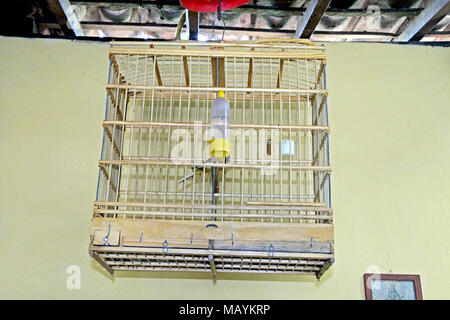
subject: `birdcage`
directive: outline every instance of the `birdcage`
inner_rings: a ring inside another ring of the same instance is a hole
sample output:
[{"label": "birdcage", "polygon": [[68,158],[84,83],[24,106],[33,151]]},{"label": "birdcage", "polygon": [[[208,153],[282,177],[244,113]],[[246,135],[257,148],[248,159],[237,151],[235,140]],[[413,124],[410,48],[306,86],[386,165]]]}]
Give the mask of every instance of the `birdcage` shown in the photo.
[{"label": "birdcage", "polygon": [[[333,222],[330,193],[329,134],[325,69],[326,59],[324,47],[305,40],[262,40],[254,42],[216,43],[194,42],[117,42],[111,44],[109,81],[106,86],[107,100],[97,193],[91,229],[89,252],[107,271],[167,271],[212,272],[214,278],[219,272],[313,274],[319,278],[334,261]],[[227,156],[220,159],[212,157],[210,145],[210,120],[211,108],[219,90],[223,91],[230,108],[229,121],[230,136]]]}]

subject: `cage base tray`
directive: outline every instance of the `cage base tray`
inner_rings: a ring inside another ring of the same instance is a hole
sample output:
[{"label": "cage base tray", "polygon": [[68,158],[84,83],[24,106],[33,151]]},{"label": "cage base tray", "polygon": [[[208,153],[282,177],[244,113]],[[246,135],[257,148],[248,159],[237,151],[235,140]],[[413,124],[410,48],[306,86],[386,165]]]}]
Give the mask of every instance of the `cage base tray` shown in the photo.
[{"label": "cage base tray", "polygon": [[333,234],[333,226],[324,224],[292,224],[274,223],[270,224],[248,223],[238,224],[226,221],[192,221],[144,220],[120,218],[94,218],[92,222],[90,248],[90,254],[106,269],[112,274],[116,271],[170,271],[211,272],[215,278],[216,273],[226,272],[245,273],[282,273],[315,275],[319,278],[334,261]]}]

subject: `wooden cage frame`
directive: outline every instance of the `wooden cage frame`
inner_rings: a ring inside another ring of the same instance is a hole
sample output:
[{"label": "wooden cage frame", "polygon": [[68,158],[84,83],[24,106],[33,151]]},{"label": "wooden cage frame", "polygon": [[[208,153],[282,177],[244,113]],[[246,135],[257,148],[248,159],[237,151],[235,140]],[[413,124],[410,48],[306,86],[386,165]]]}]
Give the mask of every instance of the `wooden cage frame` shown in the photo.
[{"label": "wooden cage frame", "polygon": [[[97,195],[91,227],[89,252],[111,275],[116,271],[189,271],[212,272],[214,278],[218,272],[314,274],[319,279],[334,261],[333,215],[330,192],[329,135],[325,65],[325,49],[306,40],[261,40],[256,42],[234,43],[164,42],[115,42],[110,47],[110,73],[107,87],[107,102]],[[209,126],[208,111],[218,89],[225,91],[231,107],[231,127],[236,133],[232,141],[232,155],[227,162],[208,161],[203,150],[208,144],[206,132]],[[186,147],[181,158],[173,156],[174,145]],[[287,142],[295,147],[287,153],[279,146]],[[217,172],[217,191],[214,178],[210,178],[212,172]]]}]

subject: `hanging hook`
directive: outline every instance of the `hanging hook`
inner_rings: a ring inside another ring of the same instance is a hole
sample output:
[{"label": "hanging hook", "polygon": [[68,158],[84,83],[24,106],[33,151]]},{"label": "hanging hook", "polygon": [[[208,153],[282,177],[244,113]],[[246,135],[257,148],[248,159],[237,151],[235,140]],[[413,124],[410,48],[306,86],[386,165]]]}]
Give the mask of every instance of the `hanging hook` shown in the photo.
[{"label": "hanging hook", "polygon": [[[220,40],[223,41],[224,39],[224,37],[226,26],[225,22],[222,17],[221,12],[221,0],[219,0],[217,10],[217,19],[220,21],[222,21],[223,25],[222,39]],[[213,22],[213,31],[214,29],[214,20]]]},{"label": "hanging hook", "polygon": [[163,247],[162,249],[163,253],[167,253],[168,251],[168,241],[166,240],[165,239],[163,243]]},{"label": "hanging hook", "polygon": [[110,245],[109,240],[110,230],[111,226],[111,222],[110,222],[108,227],[108,231],[107,235],[103,238],[103,241],[105,246],[109,246]]},{"label": "hanging hook", "polygon": [[273,257],[275,252],[275,249],[273,244],[272,243],[269,247],[268,253],[269,257]]},{"label": "hanging hook", "polygon": [[222,40],[221,39],[222,43],[224,41],[224,37],[226,26],[225,22],[222,18],[221,20],[222,22],[224,26],[223,25]]}]

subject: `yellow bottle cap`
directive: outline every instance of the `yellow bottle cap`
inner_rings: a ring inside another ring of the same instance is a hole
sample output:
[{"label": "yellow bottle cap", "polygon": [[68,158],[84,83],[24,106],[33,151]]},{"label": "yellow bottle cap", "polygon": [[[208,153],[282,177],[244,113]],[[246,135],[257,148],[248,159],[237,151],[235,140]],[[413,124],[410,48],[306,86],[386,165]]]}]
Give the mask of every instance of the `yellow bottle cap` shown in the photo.
[{"label": "yellow bottle cap", "polygon": [[219,90],[218,95],[217,93],[217,98],[224,98],[225,97],[224,92],[223,90]]},{"label": "yellow bottle cap", "polygon": [[209,142],[210,148],[210,152],[212,157],[221,158],[225,158],[229,156],[231,151],[231,144],[230,140],[223,138],[215,138]]}]

